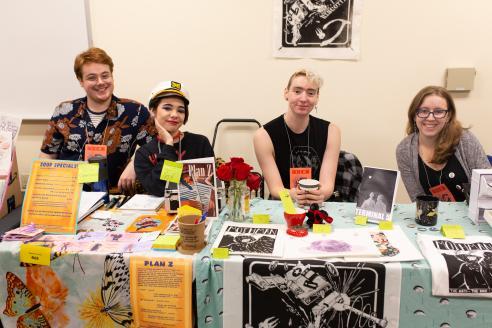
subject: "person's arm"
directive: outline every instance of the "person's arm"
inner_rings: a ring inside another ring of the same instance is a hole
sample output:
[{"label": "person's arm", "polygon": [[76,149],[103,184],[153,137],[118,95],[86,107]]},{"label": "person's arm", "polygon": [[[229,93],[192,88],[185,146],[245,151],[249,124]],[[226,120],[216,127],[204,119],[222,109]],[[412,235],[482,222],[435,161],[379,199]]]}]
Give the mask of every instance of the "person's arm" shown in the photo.
[{"label": "person's arm", "polygon": [[[411,145],[410,140],[407,139],[401,143],[397,146],[396,153],[397,165],[401,175],[402,180],[409,196],[412,202],[414,202],[417,196],[423,193],[423,190],[421,186],[419,181],[417,181],[417,175],[413,168],[413,160],[411,154]],[[415,170],[419,170],[416,167]]]},{"label": "person's arm", "polygon": [[[469,131],[465,131],[463,137],[464,138],[468,139],[467,142],[470,146],[466,147],[466,160],[471,161],[470,166],[470,170],[476,169],[487,169],[491,168],[491,165],[486,154],[485,153],[483,148],[476,136]],[[472,172],[470,171],[470,178]]]},{"label": "person's arm", "polygon": [[340,129],[334,124],[330,124],[327,135],[327,141],[325,151],[323,157],[319,176],[320,182],[320,188],[317,190],[312,190],[301,196],[301,200],[303,200],[308,204],[325,202],[333,193],[340,149],[341,137]]},{"label": "person's arm", "polygon": [[139,148],[136,153],[134,165],[136,174],[145,191],[161,198],[164,194],[166,182],[160,179],[162,168],[165,160],[177,161],[177,157],[174,149],[172,146],[161,144],[161,148],[162,152],[156,156],[155,160],[158,162],[154,165],[149,157],[153,155],[143,147]]},{"label": "person's arm", "polygon": [[[264,179],[267,184],[271,197],[276,199],[280,199],[279,192],[283,189],[285,189],[274,157],[274,148],[270,137],[264,128],[262,127],[255,132],[253,140],[256,157],[263,173]],[[290,194],[294,201],[297,201],[300,197],[300,195],[305,193],[305,192],[295,188],[289,190]]]}]

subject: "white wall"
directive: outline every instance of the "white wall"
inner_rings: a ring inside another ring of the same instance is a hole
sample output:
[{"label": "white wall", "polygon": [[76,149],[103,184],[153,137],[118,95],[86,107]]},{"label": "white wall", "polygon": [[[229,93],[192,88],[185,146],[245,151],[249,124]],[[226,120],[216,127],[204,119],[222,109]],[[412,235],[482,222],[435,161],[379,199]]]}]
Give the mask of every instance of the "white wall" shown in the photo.
[{"label": "white wall", "polygon": [[[149,91],[159,80],[174,79],[188,84],[191,96],[189,130],[207,135],[212,140],[214,124],[222,118],[255,118],[263,124],[287,110],[282,93],[288,78],[295,69],[305,67],[320,73],[326,81],[321,93],[317,116],[338,123],[342,132],[342,148],[357,154],[364,165],[391,168],[396,168],[394,152],[397,143],[403,138],[407,108],[412,98],[421,87],[431,84],[443,85],[446,67],[476,67],[475,90],[467,94],[455,95],[459,117],[466,127],[470,125],[487,152],[492,154],[492,139],[488,135],[488,126],[492,118],[487,91],[492,90],[492,48],[486,38],[492,27],[492,1],[429,0],[367,0],[363,2],[361,36],[361,57],[359,61],[339,61],[304,59],[274,59],[271,54],[273,14],[273,2],[265,0],[211,0],[203,1],[183,0],[179,1],[161,0],[110,0],[100,1],[90,0],[90,8],[94,45],[104,48],[112,56],[115,63],[116,94],[146,103]],[[238,130],[229,125],[219,131],[216,153],[222,157],[244,155],[249,162],[257,167],[251,143],[252,130],[240,125]],[[31,158],[27,154],[37,154],[40,144],[39,123],[31,123],[22,128],[18,146],[22,152],[20,163],[21,174],[28,174]],[[405,202],[409,199],[401,185],[397,201]]]}]

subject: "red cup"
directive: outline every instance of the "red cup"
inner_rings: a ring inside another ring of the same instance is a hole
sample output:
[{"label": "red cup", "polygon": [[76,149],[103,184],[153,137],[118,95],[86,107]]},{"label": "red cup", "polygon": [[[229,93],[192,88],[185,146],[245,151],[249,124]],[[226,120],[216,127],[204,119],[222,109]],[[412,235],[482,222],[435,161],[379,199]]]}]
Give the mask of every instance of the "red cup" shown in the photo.
[{"label": "red cup", "polygon": [[301,226],[303,224],[306,214],[306,212],[302,211],[302,212],[291,214],[284,212],[284,218],[287,224],[287,227],[290,228],[297,226]]}]

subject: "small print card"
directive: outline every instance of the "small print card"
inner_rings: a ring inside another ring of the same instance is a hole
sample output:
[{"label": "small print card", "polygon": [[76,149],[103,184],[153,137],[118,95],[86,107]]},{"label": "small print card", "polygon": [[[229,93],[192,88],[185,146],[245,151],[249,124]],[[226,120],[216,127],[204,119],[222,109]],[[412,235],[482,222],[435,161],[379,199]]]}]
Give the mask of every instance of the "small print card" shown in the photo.
[{"label": "small print card", "polygon": [[213,248],[212,253],[212,257],[216,259],[227,259],[229,256],[229,249],[227,248]]}]

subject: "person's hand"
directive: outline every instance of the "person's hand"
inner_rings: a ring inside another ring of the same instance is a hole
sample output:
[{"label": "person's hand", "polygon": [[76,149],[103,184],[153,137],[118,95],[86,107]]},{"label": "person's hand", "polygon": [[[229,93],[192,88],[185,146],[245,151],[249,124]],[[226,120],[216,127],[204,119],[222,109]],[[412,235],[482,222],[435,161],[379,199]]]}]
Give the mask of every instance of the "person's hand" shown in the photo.
[{"label": "person's hand", "polygon": [[293,188],[290,190],[291,196],[296,203],[300,206],[310,206],[310,205],[315,203],[317,204],[321,204],[325,200],[323,192],[319,189],[315,190],[302,190],[298,188]]},{"label": "person's hand", "polygon": [[160,140],[162,141],[168,145],[173,145],[173,138],[171,134],[165,129],[160,124],[157,119],[157,118],[154,119],[156,128],[157,129]]},{"label": "person's hand", "polygon": [[133,194],[136,178],[136,174],[134,168],[133,161],[131,161],[126,167],[122,173],[119,179],[118,184],[118,188],[121,193],[128,194]]}]

